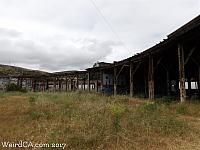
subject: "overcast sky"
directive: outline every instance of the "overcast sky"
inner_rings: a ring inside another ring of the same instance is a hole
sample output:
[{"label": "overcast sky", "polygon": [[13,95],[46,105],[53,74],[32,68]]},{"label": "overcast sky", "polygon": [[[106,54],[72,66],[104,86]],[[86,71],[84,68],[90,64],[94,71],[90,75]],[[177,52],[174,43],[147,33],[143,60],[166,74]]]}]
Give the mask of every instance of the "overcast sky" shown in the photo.
[{"label": "overcast sky", "polygon": [[[20,66],[34,69],[38,69],[48,71],[75,70],[75,69],[82,70],[93,65],[97,61],[102,61],[111,62],[124,59],[144,50],[154,45],[159,42],[172,32],[192,19],[200,14],[200,0],[124,0],[95,0],[96,8],[91,0],[0,0],[0,63]],[[102,15],[98,12],[101,11]]]}]

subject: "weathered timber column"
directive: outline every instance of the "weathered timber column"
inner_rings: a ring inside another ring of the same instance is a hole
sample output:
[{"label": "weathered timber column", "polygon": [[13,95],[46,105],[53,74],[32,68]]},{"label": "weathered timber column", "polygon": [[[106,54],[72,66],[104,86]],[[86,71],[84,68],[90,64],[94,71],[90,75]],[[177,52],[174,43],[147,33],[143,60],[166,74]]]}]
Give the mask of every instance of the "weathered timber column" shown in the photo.
[{"label": "weathered timber column", "polygon": [[200,94],[200,65],[198,68],[198,86],[199,96]]},{"label": "weathered timber column", "polygon": [[167,82],[166,80],[167,84],[167,96],[170,96],[170,80],[169,71],[167,69],[166,72]]},{"label": "weathered timber column", "polygon": [[191,78],[189,76],[188,81],[188,96],[191,97]]},{"label": "weathered timber column", "polygon": [[62,81],[60,80],[58,80],[59,87],[59,91],[61,91],[61,89]]},{"label": "weathered timber column", "polygon": [[100,87],[100,91],[103,91],[103,71],[100,71],[100,84],[101,82]]},{"label": "weathered timber column", "polygon": [[81,90],[83,90],[83,81],[81,79]]},{"label": "weathered timber column", "polygon": [[98,92],[98,78],[96,81],[95,87],[97,92]]},{"label": "weathered timber column", "polygon": [[56,91],[56,87],[57,83],[56,82],[56,77],[54,80],[54,93]]},{"label": "weathered timber column", "polygon": [[71,79],[70,82],[70,89],[72,92],[73,88],[73,79]]},{"label": "weathered timber column", "polygon": [[68,80],[66,76],[65,81],[66,79],[65,84],[66,84],[65,87],[66,89],[64,90],[68,91]]},{"label": "weathered timber column", "polygon": [[130,97],[133,97],[133,63],[131,61],[130,66]]},{"label": "weathered timber column", "polygon": [[76,81],[77,90],[79,90],[79,75],[77,75],[77,83]]},{"label": "weathered timber column", "polygon": [[179,73],[180,89],[180,101],[183,102],[186,100],[186,96],[185,83],[185,75],[184,60],[184,52],[182,44],[178,44],[178,55],[179,69]]},{"label": "weathered timber column", "polygon": [[90,72],[88,72],[88,91],[90,91]]},{"label": "weathered timber column", "polygon": [[22,86],[23,78],[19,77],[21,78],[18,78],[17,84],[22,88]]},{"label": "weathered timber column", "polygon": [[36,81],[35,80],[32,82],[33,86],[33,92],[37,91],[36,90]]},{"label": "weathered timber column", "polygon": [[85,90],[85,77],[83,80],[83,90]]},{"label": "weathered timber column", "polygon": [[46,83],[46,90],[49,90],[49,80],[47,78]]},{"label": "weathered timber column", "polygon": [[31,87],[31,91],[34,92],[34,80],[32,79]]},{"label": "weathered timber column", "polygon": [[42,92],[44,92],[46,88],[45,87],[45,81],[42,81]]},{"label": "weathered timber column", "polygon": [[148,91],[148,78],[145,72],[144,81],[144,95],[146,98],[148,94],[147,89]]},{"label": "weathered timber column", "polygon": [[153,62],[153,58],[150,54],[149,59],[149,65],[148,80],[149,94],[149,99],[152,100],[154,99],[154,71]]},{"label": "weathered timber column", "polygon": [[118,68],[114,67],[114,77],[113,75],[114,83],[114,96],[118,95],[117,94],[117,69]]}]

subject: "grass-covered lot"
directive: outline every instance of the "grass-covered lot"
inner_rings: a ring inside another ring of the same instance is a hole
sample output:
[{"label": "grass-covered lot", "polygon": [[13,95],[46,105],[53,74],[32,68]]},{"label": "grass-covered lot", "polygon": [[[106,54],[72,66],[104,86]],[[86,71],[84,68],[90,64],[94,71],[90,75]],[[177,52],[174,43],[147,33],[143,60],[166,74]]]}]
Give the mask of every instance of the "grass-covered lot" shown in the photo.
[{"label": "grass-covered lot", "polygon": [[[140,150],[173,149],[183,149],[187,150],[200,149],[200,102],[187,102],[183,104],[179,104],[178,102],[164,102],[165,100],[161,100],[151,101],[139,99],[131,99],[122,96],[114,97],[105,96],[100,94],[94,93],[68,92],[70,93],[0,93],[0,141],[8,141],[13,142],[21,140],[42,143],[66,143],[65,149],[74,149],[81,150],[85,149],[92,150],[102,149],[115,150],[119,149],[123,150],[136,149]],[[0,149],[2,149],[2,145],[0,145]]]}]

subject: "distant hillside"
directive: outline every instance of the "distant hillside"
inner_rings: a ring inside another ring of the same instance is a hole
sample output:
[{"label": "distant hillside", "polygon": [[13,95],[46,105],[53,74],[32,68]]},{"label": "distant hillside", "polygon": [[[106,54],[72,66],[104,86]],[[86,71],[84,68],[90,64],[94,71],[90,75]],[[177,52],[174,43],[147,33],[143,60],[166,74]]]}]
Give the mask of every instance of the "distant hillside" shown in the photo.
[{"label": "distant hillside", "polygon": [[45,76],[50,74],[51,73],[41,71],[28,69],[20,67],[5,65],[0,64],[0,76],[22,76],[20,75],[27,76]]}]

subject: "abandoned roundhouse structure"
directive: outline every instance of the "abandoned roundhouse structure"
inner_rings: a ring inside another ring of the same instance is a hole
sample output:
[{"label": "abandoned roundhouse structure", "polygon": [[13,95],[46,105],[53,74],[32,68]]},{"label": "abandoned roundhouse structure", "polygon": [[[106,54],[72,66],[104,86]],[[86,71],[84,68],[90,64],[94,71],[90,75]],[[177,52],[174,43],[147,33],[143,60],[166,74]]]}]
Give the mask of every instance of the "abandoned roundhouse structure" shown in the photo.
[{"label": "abandoned roundhouse structure", "polygon": [[180,101],[185,101],[187,97],[196,96],[200,96],[200,15],[194,19],[169,35],[168,37],[158,44],[140,53],[121,61],[111,63],[97,62],[94,66],[83,71],[69,71],[50,73],[46,73],[33,75],[31,73],[27,75],[22,73],[17,75],[9,74],[4,74],[0,76],[0,87],[2,91],[5,85],[11,82],[15,83],[31,91],[61,91],[76,90],[99,91],[107,93],[113,93],[114,95],[121,94],[129,94],[131,97],[136,96],[142,96],[153,100],[155,97],[170,96],[180,96]]}]

